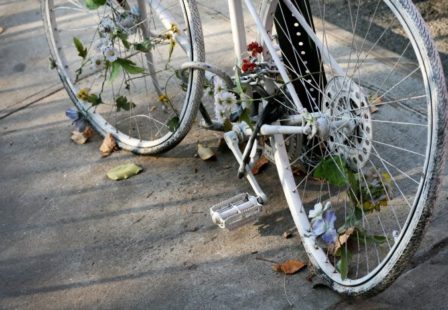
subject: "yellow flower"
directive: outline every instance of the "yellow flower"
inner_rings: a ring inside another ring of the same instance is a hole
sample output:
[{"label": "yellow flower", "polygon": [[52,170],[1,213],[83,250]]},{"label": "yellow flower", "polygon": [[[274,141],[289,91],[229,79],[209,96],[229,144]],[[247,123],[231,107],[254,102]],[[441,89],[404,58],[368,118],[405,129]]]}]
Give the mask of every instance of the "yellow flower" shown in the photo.
[{"label": "yellow flower", "polygon": [[82,88],[82,90],[81,88],[77,94],[77,97],[82,100],[86,100],[88,99],[90,95],[89,93],[90,89],[86,88]]},{"label": "yellow flower", "polygon": [[163,103],[168,103],[170,102],[169,98],[165,95],[160,95],[159,97],[159,101]]},{"label": "yellow flower", "polygon": [[175,24],[171,24],[171,28],[170,29],[172,33],[179,33],[179,29],[177,25]]}]

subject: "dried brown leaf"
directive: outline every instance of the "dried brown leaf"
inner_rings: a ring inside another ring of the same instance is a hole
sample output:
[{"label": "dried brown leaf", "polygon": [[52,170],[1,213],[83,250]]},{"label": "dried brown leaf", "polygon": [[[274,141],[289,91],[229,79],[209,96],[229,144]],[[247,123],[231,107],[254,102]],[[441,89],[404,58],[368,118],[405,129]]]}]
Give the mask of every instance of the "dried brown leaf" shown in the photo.
[{"label": "dried brown leaf", "polygon": [[265,167],[269,164],[269,159],[265,156],[262,155],[256,162],[252,168],[252,173],[255,175],[259,174],[263,169]]},{"label": "dried brown leaf", "polygon": [[109,133],[104,139],[102,144],[100,147],[101,156],[104,157],[109,156],[110,154],[118,149],[118,147],[115,140],[113,136]]},{"label": "dried brown leaf", "polygon": [[375,105],[378,105],[382,103],[383,102],[382,98],[377,96],[377,97],[372,99],[371,101],[370,99],[371,103],[370,108],[370,112],[373,113],[377,112],[379,110],[377,106]]},{"label": "dried brown leaf", "polygon": [[293,237],[295,231],[296,233],[297,229],[295,226],[287,230],[282,234],[283,238],[288,239],[292,237]]},{"label": "dried brown leaf", "polygon": [[273,270],[278,272],[282,272],[288,275],[291,275],[296,273],[306,267],[306,264],[300,261],[296,260],[287,260],[286,262],[279,264],[274,264],[273,266]]},{"label": "dried brown leaf", "polygon": [[72,133],[71,140],[75,142],[77,144],[82,145],[80,144],[85,144],[87,142],[88,138],[85,137],[82,132],[74,131]]},{"label": "dried brown leaf", "polygon": [[198,148],[197,153],[201,159],[205,161],[216,158],[216,155],[212,149],[207,146],[200,143],[199,142],[197,146]]},{"label": "dried brown leaf", "polygon": [[90,126],[86,126],[86,127],[82,134],[83,134],[83,136],[87,139],[91,138],[93,136],[94,132]]},{"label": "dried brown leaf", "polygon": [[339,235],[339,236],[336,242],[333,246],[329,247],[329,253],[331,253],[333,255],[346,243],[355,230],[352,226],[351,228],[348,228],[343,234]]}]

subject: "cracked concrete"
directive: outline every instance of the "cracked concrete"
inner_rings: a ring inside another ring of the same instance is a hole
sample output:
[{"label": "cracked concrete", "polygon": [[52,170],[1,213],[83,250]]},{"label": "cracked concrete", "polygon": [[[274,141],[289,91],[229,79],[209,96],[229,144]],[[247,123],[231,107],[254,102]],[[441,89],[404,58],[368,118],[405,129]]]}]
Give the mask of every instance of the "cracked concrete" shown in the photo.
[{"label": "cracked concrete", "polygon": [[[208,216],[208,206],[241,192],[250,190],[247,183],[236,180],[237,166],[230,153],[220,152],[216,162],[204,162],[194,157],[197,141],[215,143],[218,136],[195,127],[182,144],[173,151],[157,157],[139,157],[120,151],[103,160],[99,155],[100,137],[95,136],[90,143],[79,147],[69,141],[71,125],[65,118],[64,112],[71,104],[65,92],[61,91],[56,72],[48,70],[48,53],[39,14],[39,0],[0,1],[0,26],[6,28],[0,37],[0,309],[127,309],[233,309],[237,308],[266,309],[288,309],[288,299],[299,309],[346,309],[362,307],[368,309],[441,309],[447,307],[447,227],[446,191],[441,192],[438,205],[421,247],[406,272],[385,292],[370,299],[347,300],[325,288],[313,289],[304,272],[288,278],[272,272],[270,264],[255,259],[259,256],[278,261],[292,258],[307,259],[297,237],[283,239],[282,233],[293,226],[274,168],[270,167],[259,178],[271,199],[270,206],[258,223],[232,232],[221,231],[212,224]],[[216,43],[229,39],[225,6],[217,1],[199,1],[207,26],[209,59],[229,52],[230,48]],[[145,168],[143,173],[125,182],[109,182],[104,175],[109,168],[127,161],[135,162]],[[223,67],[231,68],[233,59],[222,57]]]}]

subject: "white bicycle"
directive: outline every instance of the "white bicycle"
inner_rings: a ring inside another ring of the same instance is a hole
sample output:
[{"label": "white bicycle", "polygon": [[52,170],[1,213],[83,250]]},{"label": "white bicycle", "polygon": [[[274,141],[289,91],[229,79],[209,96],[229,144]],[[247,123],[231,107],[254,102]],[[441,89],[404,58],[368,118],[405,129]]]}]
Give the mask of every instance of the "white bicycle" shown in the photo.
[{"label": "white bicycle", "polygon": [[[225,131],[225,139],[240,165],[238,176],[246,176],[256,195],[241,194],[211,208],[213,220],[221,227],[234,228],[254,220],[268,200],[249,168],[261,155],[275,162],[286,198],[304,247],[316,269],[334,290],[348,295],[371,294],[386,288],[398,275],[417,246],[437,196],[444,156],[447,98],[446,86],[437,51],[422,18],[410,0],[359,1],[353,0],[263,0],[257,5],[251,0],[228,0],[237,66],[231,75],[211,64],[206,64],[201,23],[195,0],[44,0],[42,9],[53,62],[77,110],[70,115],[78,124],[87,120],[101,135],[112,134],[121,148],[140,154],[153,154],[167,151],[179,143],[189,130],[199,109],[206,128]],[[256,26],[258,36],[246,42],[243,4]]]}]

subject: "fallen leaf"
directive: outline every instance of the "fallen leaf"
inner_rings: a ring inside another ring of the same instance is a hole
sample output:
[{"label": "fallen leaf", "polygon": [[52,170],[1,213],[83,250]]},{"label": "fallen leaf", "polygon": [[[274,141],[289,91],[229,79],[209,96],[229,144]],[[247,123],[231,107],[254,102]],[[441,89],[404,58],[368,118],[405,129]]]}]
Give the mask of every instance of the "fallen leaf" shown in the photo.
[{"label": "fallen leaf", "polygon": [[87,126],[86,126],[83,132],[75,131],[72,132],[71,140],[72,140],[77,144],[85,144],[88,140],[88,139],[92,137],[94,132],[93,131],[91,127]]},{"label": "fallen leaf", "polygon": [[291,275],[296,273],[306,267],[306,264],[300,261],[296,260],[289,260],[285,262],[280,264],[274,264],[273,266],[273,270],[278,272],[282,272],[288,275]]},{"label": "fallen leaf", "polygon": [[77,144],[81,145],[86,143],[88,139],[88,138],[85,137],[82,132],[74,131],[72,133],[71,140],[75,142]]},{"label": "fallen leaf", "polygon": [[291,231],[286,231],[282,234],[283,238],[287,239],[291,238],[293,234],[292,233]]},{"label": "fallen leaf", "polygon": [[265,167],[269,164],[269,160],[266,156],[262,155],[256,162],[252,168],[252,173],[255,175],[259,174],[262,170]]},{"label": "fallen leaf", "polygon": [[295,231],[296,233],[297,229],[295,226],[287,230],[282,234],[283,238],[288,239],[292,237]]},{"label": "fallen leaf", "polygon": [[329,253],[331,253],[333,255],[345,244],[353,233],[355,229],[353,227],[349,227],[344,233],[340,235],[339,236],[335,244],[329,247]]},{"label": "fallen leaf", "polygon": [[211,149],[207,146],[200,143],[198,143],[198,149],[197,153],[201,159],[205,161],[216,158],[216,154],[214,153],[212,149]]},{"label": "fallen leaf", "polygon": [[94,133],[94,132],[90,126],[86,126],[86,127],[83,132],[84,133],[82,133],[85,138],[88,139],[92,137]]},{"label": "fallen leaf", "polygon": [[102,144],[100,147],[101,156],[104,157],[109,156],[110,154],[118,149],[118,147],[115,140],[113,136],[109,133],[104,139]]},{"label": "fallen leaf", "polygon": [[294,165],[292,171],[293,175],[298,176],[303,176],[307,175],[308,172],[306,168],[301,165]]},{"label": "fallen leaf", "polygon": [[381,97],[376,96],[378,97],[372,99],[371,101],[370,99],[371,103],[370,108],[370,112],[373,113],[377,112],[379,109],[375,106],[381,104],[383,102]]},{"label": "fallen leaf", "polygon": [[142,171],[141,167],[133,163],[127,163],[129,164],[124,164],[117,166],[113,168],[107,172],[107,177],[112,180],[120,180],[127,179],[135,175],[136,175]]}]

